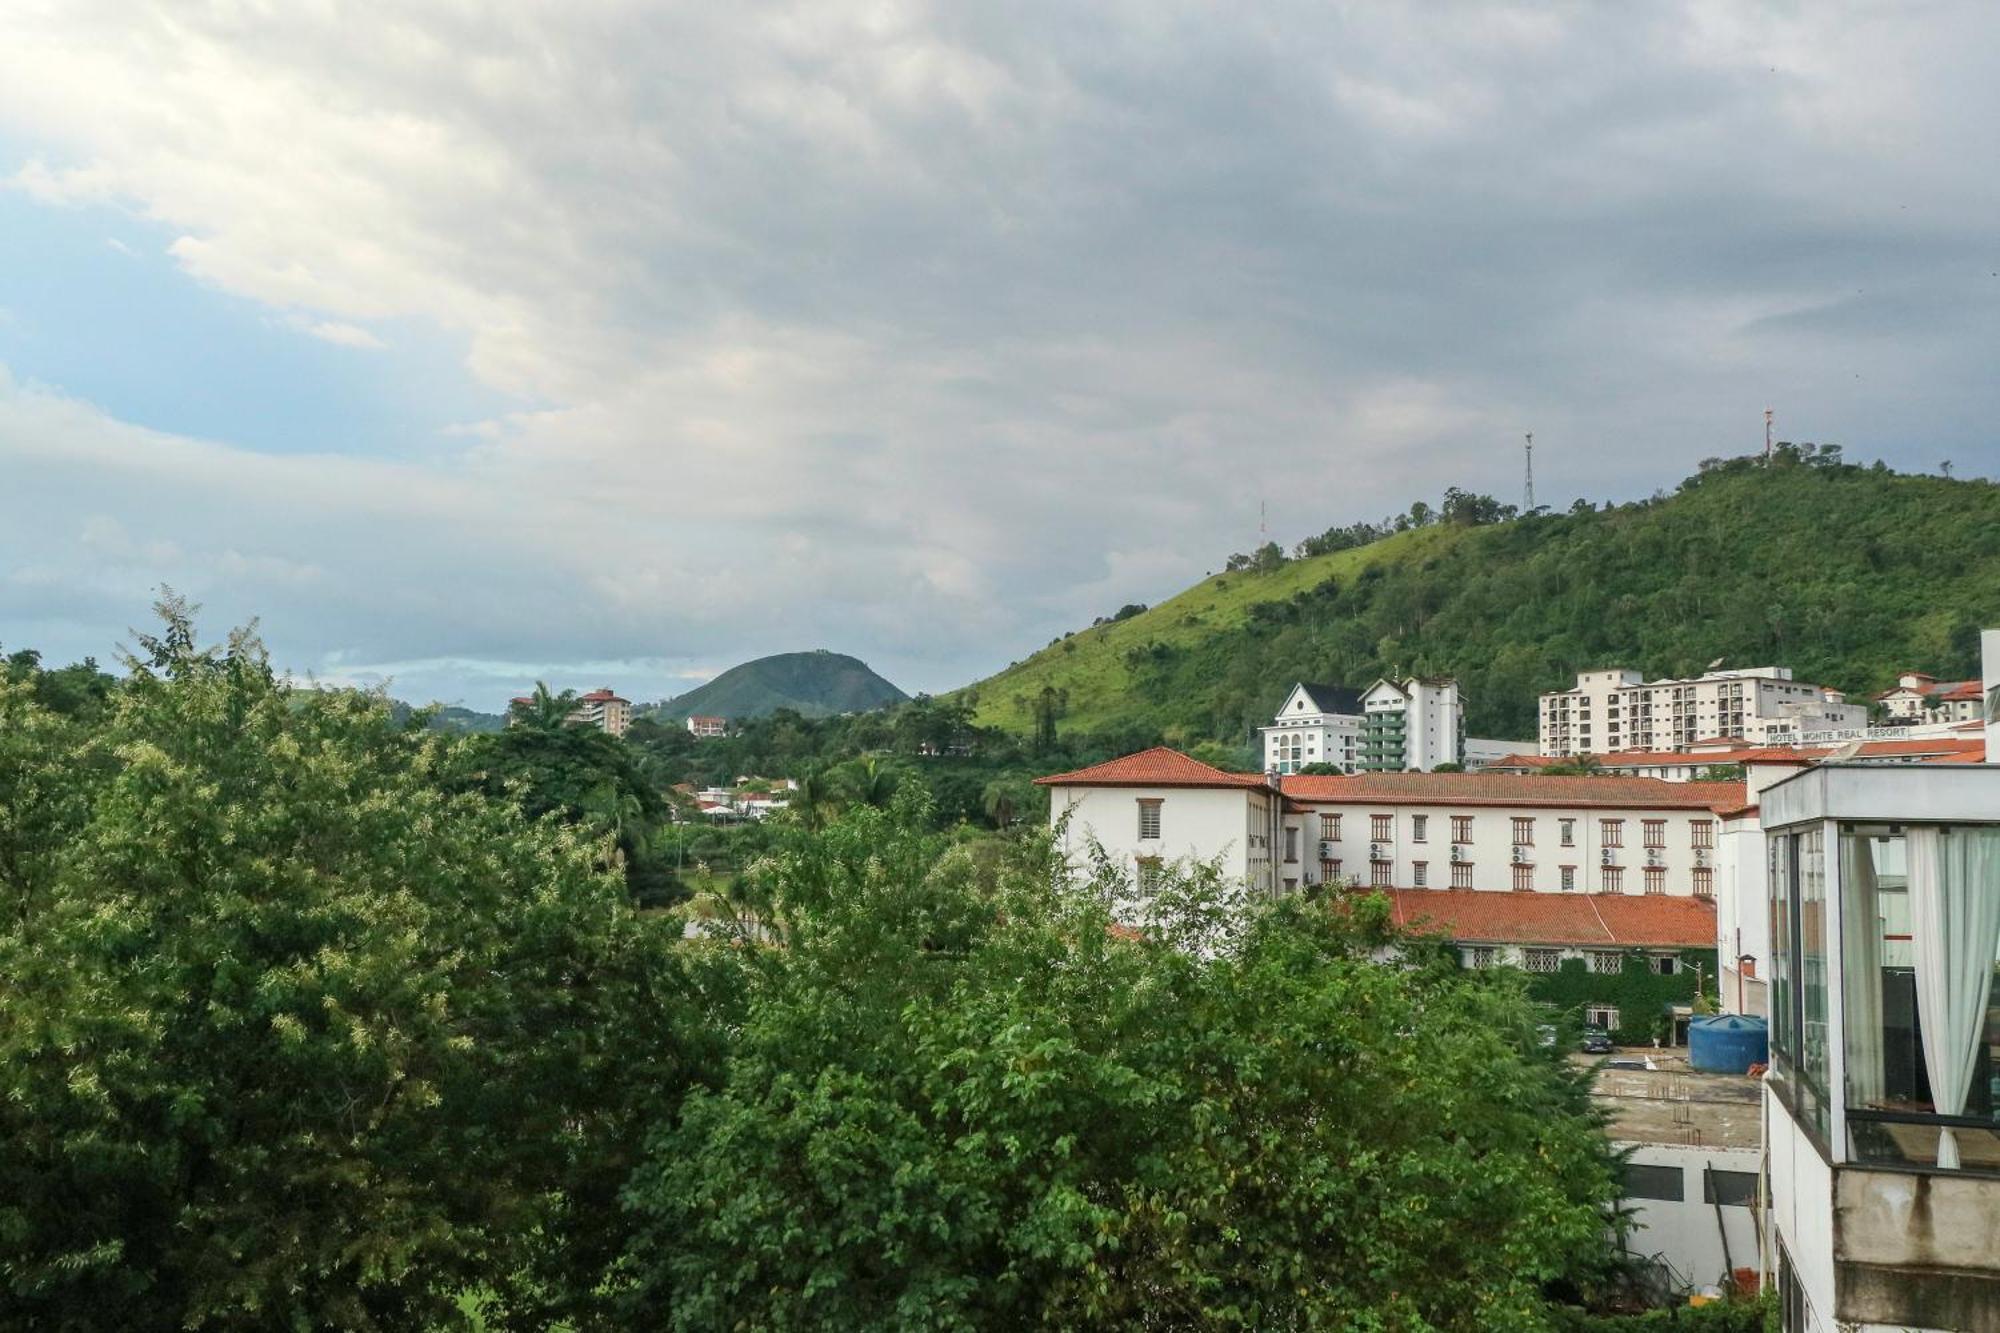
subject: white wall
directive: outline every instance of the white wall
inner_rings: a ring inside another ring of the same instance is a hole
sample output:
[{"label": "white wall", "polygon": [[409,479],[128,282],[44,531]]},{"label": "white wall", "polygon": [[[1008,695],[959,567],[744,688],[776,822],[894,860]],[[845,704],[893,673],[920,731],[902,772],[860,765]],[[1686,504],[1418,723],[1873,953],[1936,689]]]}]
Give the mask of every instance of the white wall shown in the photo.
[{"label": "white wall", "polygon": [[[1130,875],[1141,858],[1157,858],[1168,863],[1187,860],[1205,862],[1219,857],[1225,874],[1266,892],[1275,886],[1273,859],[1283,848],[1271,846],[1271,810],[1277,794],[1264,789],[1159,787],[1057,787],[1051,788],[1051,825],[1060,829],[1066,813],[1070,819],[1063,833],[1063,850],[1071,865],[1081,871],[1089,869],[1089,846],[1093,839]],[[1161,804],[1160,838],[1143,840],[1138,837],[1139,801],[1157,799]]]},{"label": "white wall", "polygon": [[1808,1300],[1808,1329],[1832,1331],[1835,1306],[1833,1237],[1833,1177],[1831,1168],[1767,1085],[1765,1092],[1766,1145],[1770,1174],[1770,1209],[1768,1220],[1772,1235],[1771,1271],[1777,1269],[1777,1245],[1783,1244]]},{"label": "white wall", "polygon": [[[1768,1016],[1767,986],[1771,967],[1765,841],[1761,825],[1755,814],[1728,819],[1722,824],[1723,866],[1717,873],[1717,944],[1720,970],[1718,995],[1723,1012]],[[1739,970],[1738,959],[1748,954],[1755,962]]]},{"label": "white wall", "polygon": [[[1560,866],[1575,866],[1574,892],[1601,892],[1603,857],[1600,820],[1623,819],[1623,846],[1613,851],[1614,863],[1623,868],[1623,892],[1634,894],[1645,892],[1645,867],[1655,859],[1664,873],[1664,893],[1693,896],[1695,867],[1703,864],[1717,884],[1726,876],[1721,818],[1708,810],[1614,808],[1397,804],[1304,800],[1311,813],[1306,823],[1317,855],[1321,814],[1338,814],[1340,827],[1332,854],[1341,862],[1339,876],[1374,884],[1373,815],[1389,815],[1389,837],[1378,842],[1388,867],[1388,887],[1448,888],[1452,883],[1452,817],[1470,816],[1472,838],[1464,847],[1473,871],[1472,888],[1511,891],[1514,865],[1513,818],[1532,818],[1534,843],[1525,849],[1532,887],[1536,891],[1561,892]],[[1665,845],[1656,851],[1643,847],[1644,820],[1663,819]],[[1693,823],[1706,820],[1716,846],[1698,850],[1693,846]],[[1572,819],[1573,846],[1561,846],[1561,820]],[[1425,841],[1416,839],[1416,816],[1426,818]],[[1416,863],[1426,864],[1425,884],[1417,885]]]},{"label": "white wall", "polygon": [[[1705,1201],[1703,1168],[1757,1174],[1761,1156],[1756,1148],[1722,1148],[1646,1143],[1631,1147],[1630,1162],[1679,1169],[1683,1176],[1683,1201],[1627,1198],[1636,1226],[1625,1242],[1629,1253],[1659,1260],[1670,1268],[1682,1290],[1697,1290],[1709,1284],[1722,1285],[1732,1267],[1755,1269],[1759,1266],[1758,1235],[1754,1208],[1729,1205],[1720,1206],[1720,1228],[1717,1206]],[[1728,1246],[1726,1259],[1723,1236],[1726,1232]]]},{"label": "white wall", "polygon": [[1282,714],[1273,725],[1261,729],[1265,771],[1289,773],[1313,763],[1334,763],[1347,772],[1354,772],[1356,747],[1360,728],[1360,718],[1348,715],[1310,713],[1306,714]]}]

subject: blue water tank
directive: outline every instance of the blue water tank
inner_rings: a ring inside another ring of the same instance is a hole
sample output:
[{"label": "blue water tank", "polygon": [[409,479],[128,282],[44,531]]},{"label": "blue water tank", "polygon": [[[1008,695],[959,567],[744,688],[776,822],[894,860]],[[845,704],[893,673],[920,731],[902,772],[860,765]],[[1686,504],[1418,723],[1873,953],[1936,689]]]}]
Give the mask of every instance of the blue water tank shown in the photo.
[{"label": "blue water tank", "polygon": [[1740,1015],[1693,1017],[1689,1027],[1689,1063],[1695,1070],[1742,1075],[1753,1065],[1768,1062],[1768,1027],[1766,1018]]}]

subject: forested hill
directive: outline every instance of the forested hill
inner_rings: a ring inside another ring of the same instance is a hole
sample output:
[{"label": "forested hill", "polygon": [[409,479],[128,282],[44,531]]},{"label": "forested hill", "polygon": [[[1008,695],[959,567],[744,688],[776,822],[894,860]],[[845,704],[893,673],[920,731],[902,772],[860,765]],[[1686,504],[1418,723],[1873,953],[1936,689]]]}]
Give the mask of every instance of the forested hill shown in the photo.
[{"label": "forested hill", "polygon": [[[1448,506],[1448,519],[1416,505],[1407,530],[1353,548],[1287,559],[1273,547],[1157,606],[1077,632],[961,693],[983,723],[1026,732],[1052,710],[1061,731],[1153,731],[1182,744],[1208,739],[1241,745],[1299,678],[1361,686],[1388,672],[1453,674],[1464,684],[1472,734],[1532,739],[1538,693],[1571,685],[1576,670],[1624,664],[1654,676],[1698,673],[1717,657],[1734,666],[1790,665],[1800,677],[1862,694],[1885,688],[1898,670],[1921,669],[1943,678],[1977,675],[1977,629],[2000,624],[2000,487],[1989,481],[1902,475],[1785,447],[1772,465],[1743,458],[1709,464],[1670,495],[1643,502],[1513,518],[1489,500]],[[1343,535],[1335,530],[1301,548],[1322,549]]]},{"label": "forested hill", "polygon": [[861,712],[906,700],[909,696],[856,658],[823,650],[772,655],[738,665],[689,692],[658,706],[657,715],[672,721],[698,714],[736,719],[766,716],[780,709],[789,709],[808,717],[826,717],[851,712]]}]

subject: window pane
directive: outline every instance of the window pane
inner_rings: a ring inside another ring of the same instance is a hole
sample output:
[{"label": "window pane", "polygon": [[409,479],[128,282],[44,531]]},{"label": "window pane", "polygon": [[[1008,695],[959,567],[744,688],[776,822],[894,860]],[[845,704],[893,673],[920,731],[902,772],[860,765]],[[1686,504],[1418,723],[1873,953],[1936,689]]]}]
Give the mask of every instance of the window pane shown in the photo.
[{"label": "window pane", "polygon": [[1754,1206],[1757,1198],[1758,1177],[1756,1172],[1719,1170],[1704,1171],[1704,1203],[1749,1207]]},{"label": "window pane", "polygon": [[1626,1197],[1679,1202],[1685,1199],[1684,1168],[1675,1166],[1629,1163],[1623,1165],[1623,1191]]},{"label": "window pane", "polygon": [[1799,1068],[1801,1082],[1814,1094],[1810,1119],[1823,1139],[1829,1131],[1826,1099],[1830,1068],[1828,1004],[1827,909],[1823,831],[1817,827],[1796,836],[1794,854],[1798,861],[1799,907],[1798,931],[1801,1014],[1801,1042]]},{"label": "window pane", "polygon": [[1799,1047],[1796,1007],[1792,988],[1794,973],[1791,926],[1789,856],[1791,843],[1789,838],[1773,834],[1767,845],[1772,977],[1769,995],[1771,1010],[1770,1037],[1773,1062],[1781,1071],[1788,1072],[1796,1067]]}]

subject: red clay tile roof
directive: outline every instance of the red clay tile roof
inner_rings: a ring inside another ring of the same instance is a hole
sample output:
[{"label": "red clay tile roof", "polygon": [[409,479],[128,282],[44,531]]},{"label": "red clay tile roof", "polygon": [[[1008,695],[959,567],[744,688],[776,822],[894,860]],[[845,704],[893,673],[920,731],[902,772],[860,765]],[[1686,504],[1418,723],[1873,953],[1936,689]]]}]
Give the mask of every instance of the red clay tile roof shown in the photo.
[{"label": "red clay tile roof", "polygon": [[1711,900],[1667,895],[1588,894],[1469,890],[1395,889],[1381,891],[1390,899],[1395,923],[1406,928],[1441,933],[1454,942],[1631,947],[1713,947],[1716,942],[1716,914]]},{"label": "red clay tile roof", "polygon": [[1289,775],[1282,779],[1283,789],[1292,799],[1322,803],[1472,805],[1719,809],[1741,805],[1747,796],[1744,782],[1673,782],[1649,777],[1516,775],[1481,773],[1390,773],[1346,775]]},{"label": "red clay tile roof", "polygon": [[607,688],[602,688],[579,696],[578,702],[584,703],[616,701],[621,702],[628,702]]},{"label": "red clay tile roof", "polygon": [[1133,786],[1166,787],[1268,788],[1267,779],[1261,774],[1230,773],[1201,762],[1168,747],[1161,746],[1070,772],[1036,779],[1036,786]]},{"label": "red clay tile roof", "polygon": [[1900,685],[1890,690],[1882,692],[1873,697],[1878,701],[1898,694],[1911,693],[1950,700],[1980,698],[1983,692],[1981,680],[1941,681],[1925,676],[1922,684],[1913,687]]}]

